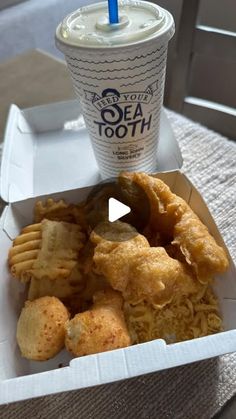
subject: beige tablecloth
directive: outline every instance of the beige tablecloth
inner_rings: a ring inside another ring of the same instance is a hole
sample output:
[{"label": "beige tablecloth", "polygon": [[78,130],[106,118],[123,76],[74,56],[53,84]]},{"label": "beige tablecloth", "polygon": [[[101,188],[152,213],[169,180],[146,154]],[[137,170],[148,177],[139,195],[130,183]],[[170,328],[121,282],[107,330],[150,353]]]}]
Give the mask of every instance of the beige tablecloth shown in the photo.
[{"label": "beige tablecloth", "polygon": [[[32,418],[73,419],[77,418],[82,419],[96,418],[100,419],[140,419],[144,418],[167,419],[211,419],[231,397],[236,391],[236,353],[205,361],[112,384],[105,385],[98,387],[31,400],[0,407],[0,418],[9,419]],[[184,163],[183,170],[190,178],[202,194],[210,208],[233,257],[236,262],[236,243],[235,239],[236,225],[236,144],[172,112],[167,112],[183,153]]]}]

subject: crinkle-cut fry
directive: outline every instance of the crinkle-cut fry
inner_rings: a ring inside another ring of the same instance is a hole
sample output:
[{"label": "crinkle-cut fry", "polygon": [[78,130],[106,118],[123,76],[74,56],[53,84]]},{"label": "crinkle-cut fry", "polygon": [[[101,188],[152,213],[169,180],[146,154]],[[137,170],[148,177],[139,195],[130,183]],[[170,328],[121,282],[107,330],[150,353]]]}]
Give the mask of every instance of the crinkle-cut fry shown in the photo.
[{"label": "crinkle-cut fry", "polygon": [[204,283],[215,274],[225,272],[229,265],[228,259],[226,253],[223,248],[218,245],[215,240],[210,234],[207,228],[184,200],[171,192],[170,188],[161,180],[148,175],[144,173],[122,173],[121,178],[130,184],[134,182],[144,189],[150,202],[151,212],[151,218],[150,222],[152,227],[173,240],[172,243],[179,247],[186,260],[194,269],[200,282]]},{"label": "crinkle-cut fry", "polygon": [[22,233],[14,240],[12,249],[9,252],[9,264],[11,268],[12,275],[24,282],[28,281],[32,277],[39,278],[47,277],[51,279],[62,278],[67,278],[76,266],[78,258],[78,252],[83,246],[84,236],[78,225],[64,222],[60,222],[50,221],[45,219],[40,223],[34,224],[23,228]]},{"label": "crinkle-cut fry", "polygon": [[11,266],[11,272],[13,277],[21,279],[24,283],[27,278],[29,279],[27,275],[25,275],[23,278],[23,274],[28,274],[26,273],[30,270],[29,274],[31,273],[33,266],[35,260],[33,259],[31,260],[29,260],[15,264]]},{"label": "crinkle-cut fry", "polygon": [[36,259],[38,255],[38,249],[34,250],[30,250],[19,253],[14,255],[10,258],[9,263],[10,266],[21,263],[27,261]]},{"label": "crinkle-cut fry", "polygon": [[42,225],[41,227],[41,223],[37,223],[35,224],[29,225],[25,227],[21,230],[21,234],[23,234],[37,231],[41,231]]},{"label": "crinkle-cut fry", "polygon": [[32,250],[40,249],[41,244],[41,240],[39,238],[38,240],[34,240],[17,245],[13,246],[9,251],[9,258],[13,257],[15,255]]},{"label": "crinkle-cut fry", "polygon": [[13,242],[13,245],[23,244],[24,243],[36,240],[41,239],[41,231],[37,231],[35,232],[31,232],[27,233],[17,236]]},{"label": "crinkle-cut fry", "polygon": [[85,206],[82,204],[74,205],[76,204],[68,204],[63,200],[55,201],[50,197],[46,202],[38,201],[35,206],[34,212],[34,216],[35,222],[39,222],[46,218],[53,221],[62,221],[76,224],[80,225],[83,230],[87,230],[87,223],[86,219]]},{"label": "crinkle-cut fry", "polygon": [[13,241],[13,245],[9,252],[8,259],[11,272],[13,277],[19,279],[23,282],[27,282],[30,278],[34,262],[37,258],[41,244],[41,236],[42,238],[41,225],[39,224],[34,224],[26,227],[22,229],[22,233]]},{"label": "crinkle-cut fry", "polygon": [[46,278],[37,279],[33,277],[31,279],[28,294],[28,299],[31,300],[46,296],[53,296],[61,299],[65,299],[74,296],[82,291],[84,287],[84,281],[82,276],[78,270],[77,273],[77,277],[71,278],[71,274],[69,278],[62,278],[60,277],[53,280]]},{"label": "crinkle-cut fry", "polygon": [[43,218],[47,218],[47,215],[50,215],[50,213],[60,211],[63,209],[67,209],[68,208],[68,204],[66,204],[64,200],[55,201],[51,198],[48,198],[44,204],[42,201],[37,201],[35,205],[34,212],[34,216],[35,222],[41,222]]}]

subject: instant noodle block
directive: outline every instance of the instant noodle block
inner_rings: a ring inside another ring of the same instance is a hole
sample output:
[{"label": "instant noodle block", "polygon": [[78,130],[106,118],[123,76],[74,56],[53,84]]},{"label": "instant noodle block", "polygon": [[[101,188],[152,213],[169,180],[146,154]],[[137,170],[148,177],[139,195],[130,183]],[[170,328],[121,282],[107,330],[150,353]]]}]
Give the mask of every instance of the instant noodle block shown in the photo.
[{"label": "instant noodle block", "polygon": [[[44,182],[44,191],[38,192],[40,173],[40,167],[37,168],[37,177],[33,176],[31,183],[27,177],[27,166],[32,176],[33,156],[29,156],[20,169],[17,165],[17,153],[20,158],[21,149],[12,150],[9,144],[12,134],[8,124],[8,136],[5,140],[4,163],[6,170],[8,161],[10,169],[2,173],[2,195],[5,201],[11,201],[5,208],[0,219],[0,269],[1,273],[0,292],[0,404],[76,389],[84,388],[112,382],[201,360],[236,351],[236,269],[213,219],[201,196],[185,175],[178,170],[160,172],[154,175],[163,180],[173,191],[187,202],[207,227],[216,240],[218,244],[225,248],[229,258],[230,266],[226,273],[215,277],[214,291],[218,298],[225,331],[207,336],[176,343],[166,343],[162,338],[124,348],[75,358],[69,351],[63,350],[47,361],[30,361],[22,357],[16,341],[17,322],[22,308],[27,297],[25,289],[25,283],[12,279],[7,260],[9,250],[12,246],[12,242],[24,227],[34,223],[33,214],[35,203],[40,200],[44,201],[50,197],[56,200],[64,199],[68,203],[74,203],[83,202],[90,192],[93,186],[86,186],[86,180],[82,176],[78,184],[82,186],[74,190],[71,180],[68,180],[68,188],[64,183],[62,192],[51,193],[52,183],[47,190],[47,181]],[[25,141],[38,140],[29,131]],[[44,153],[47,149],[46,136],[44,132],[44,147]],[[18,170],[21,183],[20,188],[17,184],[17,174]],[[88,185],[95,185],[98,180],[94,181],[90,180]],[[51,130],[47,137],[48,141],[53,134],[51,126]],[[59,287],[59,293],[69,291]],[[28,127],[21,125],[22,129],[30,131]],[[59,191],[59,183],[53,189]],[[14,123],[11,131],[17,130]],[[51,170],[47,175],[53,171],[53,160]],[[176,164],[177,168],[181,166]],[[25,195],[23,200],[23,191]]]}]

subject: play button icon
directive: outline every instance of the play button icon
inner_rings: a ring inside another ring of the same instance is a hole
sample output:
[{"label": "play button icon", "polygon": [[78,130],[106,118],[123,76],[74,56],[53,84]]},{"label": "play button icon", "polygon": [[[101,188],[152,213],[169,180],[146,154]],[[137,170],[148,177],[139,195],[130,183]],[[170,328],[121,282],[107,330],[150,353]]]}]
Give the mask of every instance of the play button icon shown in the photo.
[{"label": "play button icon", "polygon": [[[112,178],[101,182],[91,189],[87,197],[85,206],[86,210],[86,220],[88,227],[88,231],[94,231],[99,235],[106,238],[108,233],[107,229],[113,232],[117,229],[119,230],[119,234],[110,234],[109,240],[116,241],[122,241],[130,239],[139,233],[142,234],[150,219],[150,207],[149,200],[145,193],[140,186],[132,182],[131,183],[124,178],[122,178],[122,183],[120,178]],[[127,229],[127,225],[131,226]]]},{"label": "play button icon", "polygon": [[114,198],[109,198],[108,205],[108,220],[111,222],[117,221],[118,220],[124,216],[131,212],[131,208]]}]

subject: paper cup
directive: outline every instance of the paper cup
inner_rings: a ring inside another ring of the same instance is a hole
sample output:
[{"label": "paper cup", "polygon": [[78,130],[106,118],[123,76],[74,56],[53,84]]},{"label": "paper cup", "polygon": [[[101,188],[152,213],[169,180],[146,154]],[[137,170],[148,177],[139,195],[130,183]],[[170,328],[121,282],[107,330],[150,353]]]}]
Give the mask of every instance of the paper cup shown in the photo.
[{"label": "paper cup", "polygon": [[[160,123],[160,116],[163,100],[168,42],[174,32],[173,18],[168,12],[164,11],[169,20],[162,31],[155,34],[149,39],[134,41],[121,46],[95,46],[97,47],[72,45],[58,36],[59,28],[57,32],[56,43],[58,47],[65,55],[66,60],[73,82],[76,93],[80,101],[84,118],[91,140],[96,159],[103,178],[117,176],[121,170],[155,172],[156,165]],[[158,7],[149,3],[139,2],[146,6]]]}]

